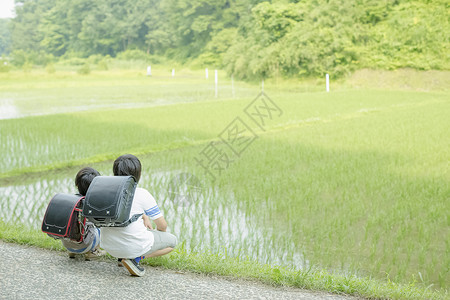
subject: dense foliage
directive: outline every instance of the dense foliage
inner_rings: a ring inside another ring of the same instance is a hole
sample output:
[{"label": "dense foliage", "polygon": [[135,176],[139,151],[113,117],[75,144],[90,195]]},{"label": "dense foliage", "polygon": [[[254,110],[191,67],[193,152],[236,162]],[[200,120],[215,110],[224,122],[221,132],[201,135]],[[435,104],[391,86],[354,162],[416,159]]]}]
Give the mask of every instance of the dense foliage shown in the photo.
[{"label": "dense foliage", "polygon": [[[44,64],[54,57],[87,57],[93,55],[108,55],[114,57],[125,51],[138,50],[131,53],[135,56],[147,58],[157,55],[199,66],[212,66],[225,69],[239,78],[246,79],[276,76],[317,76],[328,72],[333,76],[339,76],[358,68],[370,68],[393,69],[400,67],[410,67],[418,69],[449,69],[449,20],[448,13],[450,6],[447,0],[313,0],[291,1],[275,0],[268,2],[252,0],[108,0],[99,1],[83,0],[16,0],[16,18],[12,19],[10,49],[17,65],[23,64],[24,60]],[[6,51],[2,45],[0,51]]]},{"label": "dense foliage", "polygon": [[7,52],[10,42],[10,32],[8,29],[10,20],[6,19],[0,19],[0,55]]}]

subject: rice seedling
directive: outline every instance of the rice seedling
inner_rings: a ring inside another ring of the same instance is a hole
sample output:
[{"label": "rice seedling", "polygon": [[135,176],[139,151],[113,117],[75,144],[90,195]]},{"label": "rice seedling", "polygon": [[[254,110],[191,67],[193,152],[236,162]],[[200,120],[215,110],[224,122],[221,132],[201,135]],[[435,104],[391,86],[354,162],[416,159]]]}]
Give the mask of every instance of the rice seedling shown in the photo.
[{"label": "rice seedling", "polygon": [[[95,94],[105,105],[105,109],[82,112],[38,116],[0,121],[0,148],[3,155],[0,161],[0,219],[9,222],[24,222],[38,228],[47,203],[55,192],[74,192],[73,177],[80,166],[89,164],[110,176],[112,160],[126,151],[140,155],[144,168],[141,185],[152,192],[164,210],[172,230],[183,242],[185,252],[194,256],[198,253],[221,253],[226,257],[255,260],[263,264],[280,265],[298,270],[298,283],[308,268],[324,268],[336,274],[353,274],[387,280],[408,283],[417,279],[422,287],[447,288],[448,279],[448,227],[447,220],[449,185],[448,161],[450,145],[447,130],[450,126],[446,113],[449,109],[448,95],[442,92],[343,90],[332,93],[298,93],[295,86],[290,90],[266,86],[266,91],[284,113],[262,130],[247,117],[243,110],[256,96],[258,88],[251,85],[242,97],[214,99],[197,91],[204,89],[198,79],[187,79],[159,89],[162,79],[150,88],[143,87],[145,80],[136,76],[127,83],[134,83],[127,92],[135,103],[142,101],[144,92],[152,99],[164,96],[169,105],[114,109],[115,103],[122,103],[123,99],[111,97],[121,89],[109,89],[110,85],[120,84],[116,78],[102,78],[94,74],[87,80],[76,79],[81,85],[77,100]],[[235,117],[240,117],[259,137],[212,181],[194,159],[210,141],[220,142],[219,135]],[[171,198],[170,182],[176,175],[187,172],[195,175],[201,181],[201,189],[185,200]],[[40,97],[53,88],[52,83],[40,92],[38,85],[31,88],[28,95],[20,91],[21,82],[0,90],[0,98],[7,94],[24,95],[31,107],[33,91]],[[55,99],[77,88],[75,84],[53,94]],[[352,281],[339,286],[339,291],[354,292]],[[331,281],[319,281],[330,290],[335,288]],[[285,277],[276,275],[273,268],[275,282],[282,282]],[[73,102],[74,98],[62,101]]]}]

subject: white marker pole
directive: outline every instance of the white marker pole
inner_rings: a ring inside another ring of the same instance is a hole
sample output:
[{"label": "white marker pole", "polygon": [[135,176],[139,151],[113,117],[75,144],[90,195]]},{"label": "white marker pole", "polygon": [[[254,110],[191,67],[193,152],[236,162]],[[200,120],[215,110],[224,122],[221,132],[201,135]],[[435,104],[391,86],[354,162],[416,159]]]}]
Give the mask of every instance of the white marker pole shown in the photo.
[{"label": "white marker pole", "polygon": [[176,76],[175,75],[175,69],[172,69],[172,77]]},{"label": "white marker pole", "polygon": [[152,75],[151,72],[151,66],[148,66],[147,69],[147,76],[151,76]]},{"label": "white marker pole", "polygon": [[208,78],[208,68],[205,68],[205,74],[207,80]]},{"label": "white marker pole", "polygon": [[215,70],[215,98],[219,97],[218,96],[218,72],[219,71]]},{"label": "white marker pole", "polygon": [[234,83],[234,79],[233,75],[231,75],[231,79],[232,91],[232,97],[235,98],[235,94]]},{"label": "white marker pole", "polygon": [[329,92],[329,75],[327,72],[326,77],[326,92]]}]

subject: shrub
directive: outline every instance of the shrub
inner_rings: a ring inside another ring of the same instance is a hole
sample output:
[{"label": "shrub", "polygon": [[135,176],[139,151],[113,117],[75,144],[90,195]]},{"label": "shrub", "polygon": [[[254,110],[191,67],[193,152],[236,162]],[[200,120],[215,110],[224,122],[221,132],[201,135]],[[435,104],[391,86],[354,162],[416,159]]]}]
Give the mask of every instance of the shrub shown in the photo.
[{"label": "shrub", "polygon": [[96,55],[92,55],[87,58],[87,61],[91,64],[98,64],[102,59],[103,61],[104,56],[103,56],[99,54],[94,54]]},{"label": "shrub", "polygon": [[10,64],[7,60],[0,58],[0,72],[3,73],[9,72],[11,68]]},{"label": "shrub", "polygon": [[21,67],[29,60],[28,56],[26,52],[22,50],[14,50],[11,54],[11,62],[14,66]]},{"label": "shrub", "polygon": [[40,52],[34,51],[31,51],[27,52],[27,59],[34,65],[44,66],[50,63],[55,61],[55,57],[51,54],[48,54],[43,51],[38,51]]},{"label": "shrub", "polygon": [[85,63],[82,67],[77,70],[77,73],[81,75],[85,75],[90,74],[91,70],[89,64],[87,63]]},{"label": "shrub", "polygon": [[25,72],[30,72],[32,69],[33,65],[30,61],[26,61],[22,66],[22,70]]},{"label": "shrub", "polygon": [[104,59],[100,60],[97,64],[97,69],[100,70],[104,71],[108,70],[108,65],[106,59]]},{"label": "shrub", "polygon": [[50,64],[47,64],[46,68],[46,72],[50,74],[56,73],[54,72],[56,71],[53,64],[52,63],[48,63]]},{"label": "shrub", "polygon": [[136,49],[132,50],[127,50],[119,53],[117,56],[118,59],[127,60],[137,60],[150,61],[150,55],[146,53],[143,51]]},{"label": "shrub", "polygon": [[69,65],[78,66],[82,66],[86,64],[86,59],[74,57],[73,58],[69,58],[64,61],[65,63],[65,64]]}]

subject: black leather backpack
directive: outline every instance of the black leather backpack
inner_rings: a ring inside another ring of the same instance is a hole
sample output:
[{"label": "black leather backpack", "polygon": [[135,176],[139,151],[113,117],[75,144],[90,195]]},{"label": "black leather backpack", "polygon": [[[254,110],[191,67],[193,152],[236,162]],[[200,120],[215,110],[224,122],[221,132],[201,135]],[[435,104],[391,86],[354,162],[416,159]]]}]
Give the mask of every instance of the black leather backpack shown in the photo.
[{"label": "black leather backpack", "polygon": [[86,218],[82,217],[80,213],[82,208],[84,197],[79,195],[65,194],[60,193],[55,195],[50,201],[44,216],[41,228],[43,232],[56,239],[69,239],[75,242],[82,242],[85,230]]},{"label": "black leather backpack", "polygon": [[137,183],[133,176],[98,176],[93,179],[86,194],[83,207],[82,214],[88,221],[93,223],[96,227],[123,227],[128,225],[138,219],[143,214],[136,214],[130,218],[131,207]]}]

